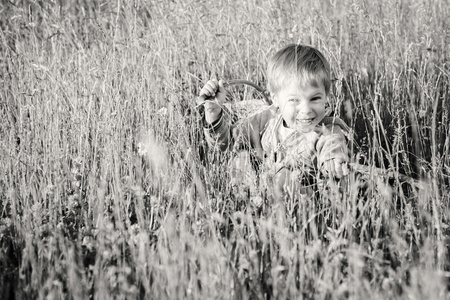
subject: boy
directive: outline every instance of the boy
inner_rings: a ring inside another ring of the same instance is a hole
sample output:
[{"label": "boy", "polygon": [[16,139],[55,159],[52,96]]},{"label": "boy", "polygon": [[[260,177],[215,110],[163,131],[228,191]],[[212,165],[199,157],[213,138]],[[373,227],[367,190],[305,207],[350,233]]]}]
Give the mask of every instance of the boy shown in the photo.
[{"label": "boy", "polygon": [[224,107],[226,92],[222,81],[211,80],[201,89],[197,104],[204,104],[204,129],[206,140],[211,147],[217,147],[223,151],[237,151],[245,149],[250,151],[256,171],[266,170],[272,179],[275,198],[284,198],[287,194],[298,193],[311,195],[311,184],[317,176],[321,175],[330,178],[340,178],[348,174],[347,164],[348,152],[345,135],[348,128],[343,121],[335,117],[330,117],[326,105],[331,83],[329,64],[323,55],[314,47],[292,44],[281,49],[270,59],[267,70],[268,90],[274,103],[264,110],[236,123],[232,123],[232,118]]}]

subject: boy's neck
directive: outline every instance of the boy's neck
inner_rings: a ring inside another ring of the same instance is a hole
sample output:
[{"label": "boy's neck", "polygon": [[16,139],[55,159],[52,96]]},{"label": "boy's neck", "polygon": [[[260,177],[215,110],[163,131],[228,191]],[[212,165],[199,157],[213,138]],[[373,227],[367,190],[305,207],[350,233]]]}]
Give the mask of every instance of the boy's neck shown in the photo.
[{"label": "boy's neck", "polygon": [[282,119],[282,121],[278,129],[277,130],[278,138],[279,142],[281,142],[285,140],[288,136],[294,132],[294,129],[289,128],[286,123],[284,119]]}]

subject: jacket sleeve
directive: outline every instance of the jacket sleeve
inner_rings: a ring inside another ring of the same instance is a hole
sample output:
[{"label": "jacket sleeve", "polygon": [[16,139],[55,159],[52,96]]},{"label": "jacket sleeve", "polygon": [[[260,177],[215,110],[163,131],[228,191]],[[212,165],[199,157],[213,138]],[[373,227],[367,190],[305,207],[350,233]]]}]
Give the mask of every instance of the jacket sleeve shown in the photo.
[{"label": "jacket sleeve", "polygon": [[345,138],[344,130],[340,126],[335,124],[330,124],[326,125],[322,124],[322,134],[316,143],[317,157],[318,167],[322,166],[324,162],[333,159],[339,159],[345,162],[349,161],[349,154],[346,137]]},{"label": "jacket sleeve", "polygon": [[206,141],[211,148],[216,149],[223,151],[229,150],[233,147],[234,143],[232,132],[232,127],[233,120],[237,118],[232,115],[228,109],[224,108],[221,113],[220,118],[211,124],[207,124],[203,115],[203,128],[205,136]]},{"label": "jacket sleeve", "polygon": [[232,151],[249,150],[253,149],[257,152],[261,152],[261,135],[264,129],[268,119],[271,113],[268,109],[256,114],[250,116],[246,118],[240,119],[237,114],[232,112],[230,108],[224,108],[218,120],[211,124],[207,124],[203,119],[203,127],[206,141],[211,148],[223,151],[231,150]]}]

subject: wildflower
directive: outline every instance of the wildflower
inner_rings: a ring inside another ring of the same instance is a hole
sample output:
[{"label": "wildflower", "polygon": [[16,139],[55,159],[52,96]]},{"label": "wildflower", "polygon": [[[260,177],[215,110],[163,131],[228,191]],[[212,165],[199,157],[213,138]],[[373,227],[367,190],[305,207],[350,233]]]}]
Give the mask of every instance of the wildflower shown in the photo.
[{"label": "wildflower", "polygon": [[160,108],[157,112],[158,115],[162,116],[166,116],[168,111],[166,107],[161,107],[163,108]]}]

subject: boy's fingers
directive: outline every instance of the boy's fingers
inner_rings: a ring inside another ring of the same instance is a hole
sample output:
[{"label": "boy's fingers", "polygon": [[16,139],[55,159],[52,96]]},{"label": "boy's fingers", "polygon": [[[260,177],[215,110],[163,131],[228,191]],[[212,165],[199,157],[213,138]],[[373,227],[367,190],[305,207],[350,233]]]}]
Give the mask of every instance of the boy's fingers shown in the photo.
[{"label": "boy's fingers", "polygon": [[208,99],[215,96],[217,89],[217,85],[213,80],[209,80],[203,87],[200,92],[200,94],[196,101],[197,105],[201,105]]},{"label": "boy's fingers", "polygon": [[323,171],[327,176],[332,177],[339,179],[349,174],[348,163],[344,160],[340,159],[336,158],[338,159],[333,159],[325,162],[323,165]]},{"label": "boy's fingers", "polygon": [[218,91],[221,92],[225,92],[224,82],[223,80],[219,80],[218,85]]},{"label": "boy's fingers", "polygon": [[214,97],[219,90],[220,90],[220,86],[216,79],[215,81],[211,80],[204,86],[203,90],[204,89],[206,93],[205,94],[210,97]]},{"label": "boy's fingers", "polygon": [[215,95],[216,90],[215,87],[210,86],[212,85],[208,85],[204,87],[204,93],[206,96],[210,96],[210,97]]},{"label": "boy's fingers", "polygon": [[198,106],[203,104],[208,98],[210,98],[209,94],[211,93],[208,90],[204,89],[203,88],[200,92],[200,94],[196,101],[196,103]]},{"label": "boy's fingers", "polygon": [[215,105],[217,105],[223,101],[224,96],[225,92],[224,81],[222,80],[218,80],[214,78],[213,78],[212,79],[208,81],[202,89],[201,88],[200,94],[196,101],[197,106],[201,106],[206,102],[204,101],[214,100],[213,102],[218,102],[216,101],[217,99],[219,103],[215,103]]},{"label": "boy's fingers", "polygon": [[218,84],[217,80],[213,79],[209,80],[206,84],[205,87],[207,87],[211,89],[213,91],[217,90],[218,86]]}]

